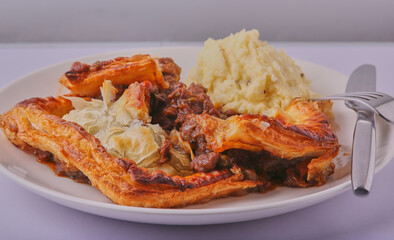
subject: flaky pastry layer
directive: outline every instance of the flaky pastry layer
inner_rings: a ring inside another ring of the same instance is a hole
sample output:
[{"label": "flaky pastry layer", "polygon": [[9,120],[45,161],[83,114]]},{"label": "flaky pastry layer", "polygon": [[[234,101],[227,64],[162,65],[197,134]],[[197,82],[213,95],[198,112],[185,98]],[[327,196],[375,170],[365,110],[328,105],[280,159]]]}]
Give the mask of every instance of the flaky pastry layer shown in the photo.
[{"label": "flaky pastry layer", "polygon": [[91,65],[83,63],[76,62],[72,65],[71,69],[61,76],[59,82],[70,90],[72,94],[87,97],[94,97],[100,94],[100,87],[101,87],[105,79],[110,79],[113,85],[128,85],[134,82],[138,82],[149,81],[161,88],[167,88],[169,84],[165,80],[156,60],[148,55],[137,55],[130,57],[120,57],[106,61],[97,61]]},{"label": "flaky pastry layer", "polygon": [[209,149],[219,153],[229,149],[241,149],[255,152],[264,151],[269,152],[272,156],[284,159],[313,158],[308,165],[308,171],[307,180],[316,182],[316,185],[323,185],[326,181],[326,177],[332,173],[334,169],[334,165],[331,160],[337,155],[339,147],[338,141],[325,115],[311,104],[305,101],[298,99],[294,99],[291,103],[288,108],[277,115],[276,118],[255,114],[235,115],[226,119],[222,119],[209,115],[204,114],[198,115],[189,115],[187,120],[181,128],[182,137],[190,141],[197,136],[202,135],[204,136]]},{"label": "flaky pastry layer", "polygon": [[76,167],[88,177],[92,185],[98,189],[114,202],[118,204],[134,206],[164,208],[185,206],[191,204],[203,202],[233,194],[238,194],[256,187],[259,183],[254,181],[246,180],[239,168],[228,170],[213,171],[209,173],[197,173],[187,177],[171,176],[159,171],[150,173],[145,169],[137,167],[134,161],[124,158],[118,158],[111,156],[101,144],[99,140],[85,131],[82,127],[74,123],[63,120],[61,117],[72,109],[71,101],[61,97],[56,98],[50,97],[48,98],[34,98],[26,100],[18,104],[8,112],[0,116],[0,126],[12,143],[22,149],[30,146],[51,153],[57,158]]}]

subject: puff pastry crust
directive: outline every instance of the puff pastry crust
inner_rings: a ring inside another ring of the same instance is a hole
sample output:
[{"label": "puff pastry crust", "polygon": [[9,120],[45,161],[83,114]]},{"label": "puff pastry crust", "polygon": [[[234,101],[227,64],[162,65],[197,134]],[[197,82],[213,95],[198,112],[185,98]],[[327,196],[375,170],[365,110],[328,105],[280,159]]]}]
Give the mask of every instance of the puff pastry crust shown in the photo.
[{"label": "puff pastry crust", "polygon": [[91,65],[84,63],[76,62],[70,67],[72,68],[60,77],[59,82],[70,90],[72,94],[87,97],[94,97],[100,95],[100,89],[105,79],[110,79],[113,85],[128,85],[134,82],[138,82],[149,81],[161,88],[167,88],[169,83],[165,81],[162,73],[159,68],[160,64],[153,58],[148,55],[136,55],[131,57],[120,57],[106,61],[97,61]]},{"label": "puff pastry crust", "polygon": [[222,119],[209,115],[204,114],[198,115],[189,115],[187,120],[182,127],[180,131],[183,138],[192,141],[196,136],[203,135],[207,144],[209,149],[219,153],[223,152],[229,149],[241,149],[254,152],[265,151],[276,157],[283,159],[312,158],[308,166],[308,172],[307,181],[314,180],[319,185],[324,184],[327,176],[333,172],[334,166],[332,160],[337,154],[339,147],[338,141],[325,115],[311,104],[305,101],[294,99],[286,110],[279,113],[276,118],[263,115],[254,114],[236,115],[226,119]]},{"label": "puff pastry crust", "polygon": [[269,152],[273,155],[282,158],[290,159],[302,157],[311,157],[320,156],[329,150],[338,148],[338,141],[329,124],[326,117],[317,109],[306,102],[293,100],[288,109],[284,112],[278,118],[268,117],[264,115],[253,114],[235,115],[226,119],[222,119],[209,115],[204,114],[198,115],[189,115],[188,121],[183,126],[184,129],[190,125],[195,126],[195,131],[201,132],[204,135],[210,149],[216,152],[221,152],[232,148],[248,150],[256,152],[264,150]]},{"label": "puff pastry crust", "polygon": [[11,142],[22,149],[31,147],[52,153],[57,158],[76,167],[88,177],[92,185],[97,188],[115,203],[125,205],[145,207],[156,207],[160,208],[179,207],[195,203],[205,202],[217,198],[245,192],[257,186],[258,182],[246,180],[240,169],[236,168],[228,170],[213,171],[209,173],[197,173],[187,177],[171,176],[159,171],[150,173],[145,169],[137,167],[134,161],[124,158],[118,158],[111,156],[101,144],[99,140],[88,133],[77,124],[64,120],[60,117],[72,109],[71,101],[61,97],[56,98],[50,97],[48,98],[35,98],[23,101],[0,117],[0,125]]}]

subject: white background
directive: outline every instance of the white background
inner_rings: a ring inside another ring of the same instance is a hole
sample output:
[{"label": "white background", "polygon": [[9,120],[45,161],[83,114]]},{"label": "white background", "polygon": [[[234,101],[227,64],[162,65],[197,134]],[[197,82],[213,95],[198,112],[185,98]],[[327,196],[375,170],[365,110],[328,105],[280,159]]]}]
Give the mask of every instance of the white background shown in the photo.
[{"label": "white background", "polygon": [[259,30],[263,39],[273,41],[394,41],[394,1],[388,0],[240,0],[148,0],[141,1],[133,0],[18,0],[0,0],[0,42],[36,42],[103,41],[203,41],[209,37],[221,38],[233,32],[237,32],[244,28],[249,29],[255,28]]}]

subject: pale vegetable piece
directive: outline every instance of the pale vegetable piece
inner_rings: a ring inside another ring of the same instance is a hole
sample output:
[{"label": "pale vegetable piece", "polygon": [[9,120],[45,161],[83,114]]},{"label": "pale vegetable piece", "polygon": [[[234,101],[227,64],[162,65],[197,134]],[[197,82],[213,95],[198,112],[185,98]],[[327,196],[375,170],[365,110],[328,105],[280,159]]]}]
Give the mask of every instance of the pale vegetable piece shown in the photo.
[{"label": "pale vegetable piece", "polygon": [[179,143],[179,139],[173,143],[179,148],[177,149],[171,147],[170,150],[171,157],[169,161],[164,163],[159,162],[161,156],[159,151],[165,139],[169,138],[163,129],[157,124],[149,124],[150,121],[149,110],[146,103],[150,103],[145,94],[145,87],[150,87],[140,83],[133,83],[130,86],[117,101],[113,102],[116,93],[110,81],[105,81],[101,90],[104,101],[95,99],[87,100],[77,97],[67,97],[71,101],[75,109],[62,117],[66,120],[77,123],[83,127],[88,132],[99,139],[101,143],[111,155],[118,157],[125,157],[134,160],[138,166],[147,168],[151,171],[158,170],[162,170],[168,174],[184,176],[193,174],[189,166],[191,153],[190,146],[186,143]]}]

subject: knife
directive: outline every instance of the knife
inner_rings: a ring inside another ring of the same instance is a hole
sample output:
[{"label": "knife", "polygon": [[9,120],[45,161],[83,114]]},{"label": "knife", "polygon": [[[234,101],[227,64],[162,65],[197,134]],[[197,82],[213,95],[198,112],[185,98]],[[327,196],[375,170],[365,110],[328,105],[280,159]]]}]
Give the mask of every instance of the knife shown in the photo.
[{"label": "knife", "polygon": [[[375,159],[376,143],[375,116],[373,112],[361,104],[355,102],[347,101],[346,106],[356,111],[357,113],[357,118],[354,131],[352,152],[351,156],[352,172],[352,184],[354,193],[359,196],[368,194],[371,189],[373,179],[375,164]],[[359,67],[355,70],[353,72],[349,78],[346,88],[346,93],[354,92],[369,91],[373,92],[376,91],[376,70],[375,66],[366,64]]]}]

